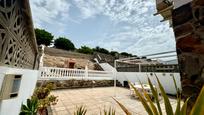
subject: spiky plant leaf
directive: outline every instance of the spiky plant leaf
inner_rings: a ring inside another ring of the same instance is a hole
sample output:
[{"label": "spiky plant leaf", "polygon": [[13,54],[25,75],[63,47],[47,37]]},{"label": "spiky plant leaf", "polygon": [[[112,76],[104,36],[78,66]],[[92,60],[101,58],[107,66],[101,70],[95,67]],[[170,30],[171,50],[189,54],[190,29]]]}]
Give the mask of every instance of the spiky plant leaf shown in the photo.
[{"label": "spiky plant leaf", "polygon": [[104,108],[103,114],[100,112],[100,115],[116,115],[114,114],[116,113],[114,109],[110,107],[108,111],[105,109]]},{"label": "spiky plant leaf", "polygon": [[161,91],[162,97],[163,97],[165,106],[166,112],[167,115],[173,115],[173,110],[168,97],[165,92],[165,91],[158,78],[156,74],[155,74],[159,87]]},{"label": "spiky plant leaf", "polygon": [[157,90],[155,90],[155,89],[152,84],[152,83],[148,77],[148,82],[150,86],[151,90],[156,102],[158,111],[159,111],[159,114],[162,115],[162,112],[159,100],[158,96],[159,97]]},{"label": "spiky plant leaf", "polygon": [[175,115],[181,115],[181,110],[180,109],[181,103],[180,105],[181,101],[181,97],[180,94],[177,98],[177,105],[175,113]]},{"label": "spiky plant leaf", "polygon": [[136,88],[135,88],[133,84],[129,82],[130,86],[134,89],[135,94],[138,95],[139,99],[143,105],[146,111],[149,115],[153,115],[153,113],[150,107],[146,101]]},{"label": "spiky plant leaf", "polygon": [[149,102],[150,106],[151,109],[154,115],[159,115],[158,111],[157,111],[156,107],[153,103],[151,99],[145,90],[140,80],[139,81],[143,91],[143,93],[147,101]]},{"label": "spiky plant leaf", "polygon": [[179,88],[177,86],[176,81],[174,77],[174,75],[172,75],[172,76],[174,83],[175,88],[177,93],[177,107],[176,108],[175,115],[180,115],[181,113],[181,106],[180,108],[181,104],[181,94]]},{"label": "spiky plant leaf", "polygon": [[175,88],[177,92],[177,99],[180,94],[180,90],[177,86],[176,81],[174,77],[174,74],[172,77],[174,82]]},{"label": "spiky plant leaf", "polygon": [[127,115],[132,115],[128,110],[127,108],[114,98],[113,98],[121,108],[126,114]]},{"label": "spiky plant leaf", "polygon": [[187,105],[190,98],[191,97],[187,98],[187,99],[183,105],[181,109],[181,115],[187,115]]},{"label": "spiky plant leaf", "polygon": [[24,105],[22,104],[20,115],[37,115],[37,107],[38,101],[35,99],[27,99],[27,101],[26,105]]},{"label": "spiky plant leaf", "polygon": [[197,98],[196,102],[192,109],[190,113],[190,115],[203,115],[204,113],[204,86],[203,86],[199,95]]},{"label": "spiky plant leaf", "polygon": [[78,110],[74,112],[74,115],[86,115],[87,111],[87,109],[83,106],[81,106],[76,109]]}]

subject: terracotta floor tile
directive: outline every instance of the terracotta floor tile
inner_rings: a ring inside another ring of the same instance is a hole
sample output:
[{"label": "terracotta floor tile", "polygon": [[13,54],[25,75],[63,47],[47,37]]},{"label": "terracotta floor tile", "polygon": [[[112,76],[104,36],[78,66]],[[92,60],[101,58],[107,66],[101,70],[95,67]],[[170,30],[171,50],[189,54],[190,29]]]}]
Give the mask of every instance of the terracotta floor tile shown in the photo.
[{"label": "terracotta floor tile", "polygon": [[[119,101],[120,102],[134,114],[132,115],[145,115],[146,113],[140,101],[129,95],[130,94],[128,89],[117,87],[116,90],[116,97],[114,97],[114,87],[104,87],[100,88],[92,88],[74,89],[54,90],[51,94],[58,95],[59,103],[56,105],[51,107],[55,113],[52,114],[57,115],[65,115],[63,114],[69,115],[73,115],[73,114],[76,110],[76,108],[81,106],[82,105],[86,107],[87,111],[87,115],[100,115],[100,110],[102,113],[104,109],[109,110],[110,107],[115,109],[116,111],[116,115],[126,115],[123,111],[119,106],[112,98],[113,97]],[[174,99],[170,99],[171,104],[174,106],[173,109],[175,109],[176,106],[176,100]],[[162,99],[161,102],[162,110],[164,110],[165,109],[164,104]]]}]

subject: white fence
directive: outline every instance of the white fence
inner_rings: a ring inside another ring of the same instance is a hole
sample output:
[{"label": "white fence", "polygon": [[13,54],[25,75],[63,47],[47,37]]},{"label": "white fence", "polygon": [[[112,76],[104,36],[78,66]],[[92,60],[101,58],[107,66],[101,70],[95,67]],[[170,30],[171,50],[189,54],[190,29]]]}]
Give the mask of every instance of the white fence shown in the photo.
[{"label": "white fence", "polygon": [[[39,76],[38,80],[67,80],[71,79],[82,80],[82,79],[87,80],[114,80],[115,75],[116,77],[116,79],[123,85],[124,81],[130,81],[134,83],[135,82],[141,81],[143,83],[148,83],[148,82],[147,78],[149,77],[153,84],[157,86],[158,86],[155,76],[151,73],[141,72],[116,72],[114,75],[114,71],[99,71],[84,69],[86,70],[78,69],[60,68],[47,67],[43,67],[41,68],[40,69]],[[179,88],[181,89],[181,86],[180,77],[179,73],[155,73],[158,77],[166,92],[166,93],[171,94],[176,94],[176,90],[174,84],[174,82],[172,76],[174,76],[178,87]]]},{"label": "white fence", "polygon": [[112,75],[114,75],[112,71],[99,71],[84,69],[86,70],[78,69],[61,68],[45,67],[44,67],[40,68],[40,70],[39,74],[40,74],[38,79],[41,80],[63,80],[76,79],[99,80],[113,80],[114,76]]}]

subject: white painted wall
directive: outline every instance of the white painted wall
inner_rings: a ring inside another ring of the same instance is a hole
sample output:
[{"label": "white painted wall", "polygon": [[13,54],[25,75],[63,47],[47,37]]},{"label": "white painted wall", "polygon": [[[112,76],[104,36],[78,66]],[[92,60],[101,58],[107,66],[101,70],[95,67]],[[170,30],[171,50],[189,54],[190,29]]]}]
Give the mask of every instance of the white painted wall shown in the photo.
[{"label": "white painted wall", "polygon": [[[148,80],[146,79],[149,77],[153,84],[157,86],[158,86],[156,81],[156,77],[154,75],[152,76],[151,77],[150,73],[140,72],[141,73],[135,72],[117,72],[116,76],[118,77],[116,79],[120,81],[122,84],[123,86],[123,81],[129,81],[134,83],[135,82],[139,82],[139,80],[143,83],[148,83]],[[174,81],[173,81],[172,76],[169,75],[172,74],[173,74],[176,80],[177,87],[181,89],[180,74],[178,73],[165,73],[165,75],[162,74],[164,73],[156,73],[156,74],[158,77],[166,92],[166,93],[171,94],[176,94],[176,90],[174,85]],[[148,74],[148,77],[147,76]]]},{"label": "white painted wall", "polygon": [[[22,76],[20,88],[18,97],[12,99],[4,100],[0,100],[0,115],[18,115],[20,111],[21,105],[21,104],[26,102],[26,99],[30,97],[33,93],[37,80],[38,75],[38,71],[36,70],[18,69],[13,68],[3,67],[0,66],[0,78],[4,78],[2,77],[6,74],[20,74],[24,75]],[[0,83],[2,83],[2,80],[4,79],[0,79]]]}]

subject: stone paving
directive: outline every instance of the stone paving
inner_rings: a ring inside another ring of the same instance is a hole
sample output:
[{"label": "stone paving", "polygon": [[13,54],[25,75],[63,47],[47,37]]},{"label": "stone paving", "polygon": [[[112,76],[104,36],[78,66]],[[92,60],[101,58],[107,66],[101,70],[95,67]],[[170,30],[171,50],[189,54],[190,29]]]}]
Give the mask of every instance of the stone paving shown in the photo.
[{"label": "stone paving", "polygon": [[[53,112],[53,115],[73,115],[76,110],[76,108],[82,105],[86,107],[87,111],[87,115],[100,115],[100,112],[103,112],[104,109],[108,110],[111,107],[115,109],[116,111],[116,115],[125,115],[125,114],[115,101],[112,99],[113,98],[116,91],[116,96],[115,98],[121,103],[134,115],[147,115],[147,114],[140,101],[131,96],[129,90],[124,88],[117,87],[115,91],[113,87],[104,87],[100,88],[90,88],[76,89],[72,89],[56,90],[52,91],[52,94],[57,95],[59,100],[57,104],[57,105],[52,106],[51,108]],[[171,98],[170,97],[170,101],[173,106],[174,111],[175,110],[176,104],[176,100]],[[164,106],[163,100],[161,100],[161,107],[164,112],[165,107]]]}]

